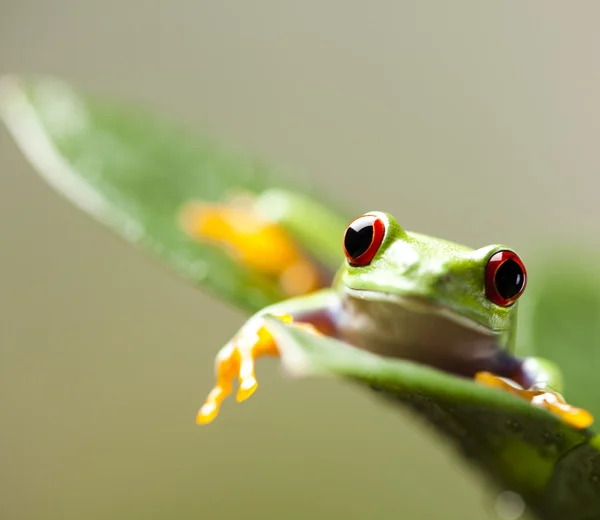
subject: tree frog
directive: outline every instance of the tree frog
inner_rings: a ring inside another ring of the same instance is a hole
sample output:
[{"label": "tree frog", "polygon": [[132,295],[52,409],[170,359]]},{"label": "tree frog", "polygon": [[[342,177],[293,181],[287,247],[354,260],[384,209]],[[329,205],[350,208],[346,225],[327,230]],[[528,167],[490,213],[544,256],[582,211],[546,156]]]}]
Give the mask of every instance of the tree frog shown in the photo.
[{"label": "tree frog", "polygon": [[561,397],[562,383],[558,368],[548,361],[537,358],[520,359],[512,353],[514,349],[518,302],[527,285],[527,271],[517,252],[503,245],[492,245],[475,249],[403,229],[392,215],[377,210],[360,216],[349,224],[339,242],[345,258],[330,287],[324,288],[274,304],[255,314],[219,352],[216,359],[216,384],[198,413],[196,422],[203,424],[214,420],[224,398],[232,392],[235,379],[239,382],[237,400],[242,401],[251,396],[257,387],[254,365],[257,358],[264,355],[278,356],[279,348],[264,320],[265,315],[276,316],[294,326],[306,328],[314,333],[327,335],[378,354],[417,362],[511,392],[555,413],[576,427],[587,427],[593,420],[588,412],[571,406]]}]

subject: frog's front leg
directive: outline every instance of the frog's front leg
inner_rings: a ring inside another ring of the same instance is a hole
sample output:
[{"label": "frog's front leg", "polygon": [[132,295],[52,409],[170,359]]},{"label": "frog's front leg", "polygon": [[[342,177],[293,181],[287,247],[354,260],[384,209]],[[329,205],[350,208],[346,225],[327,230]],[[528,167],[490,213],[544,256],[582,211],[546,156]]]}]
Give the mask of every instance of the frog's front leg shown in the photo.
[{"label": "frog's front leg", "polygon": [[216,383],[197,415],[197,424],[205,424],[211,422],[218,414],[221,404],[225,398],[233,392],[235,379],[238,378],[238,388],[236,398],[238,402],[244,401],[254,393],[258,385],[255,373],[255,360],[262,356],[279,356],[279,347],[264,319],[265,316],[272,316],[313,333],[330,334],[333,326],[333,317],[339,304],[337,295],[329,288],[308,295],[287,300],[269,307],[253,316],[225,346],[217,354],[215,366]]},{"label": "frog's front leg", "polygon": [[563,391],[562,375],[558,367],[550,361],[542,358],[530,357],[522,360],[517,364],[516,370],[509,379],[497,376],[489,372],[478,372],[475,377],[480,383],[506,391],[527,400],[533,405],[546,409],[558,416],[565,422],[577,428],[587,428],[593,423],[593,416],[587,411],[568,404],[559,392]]}]

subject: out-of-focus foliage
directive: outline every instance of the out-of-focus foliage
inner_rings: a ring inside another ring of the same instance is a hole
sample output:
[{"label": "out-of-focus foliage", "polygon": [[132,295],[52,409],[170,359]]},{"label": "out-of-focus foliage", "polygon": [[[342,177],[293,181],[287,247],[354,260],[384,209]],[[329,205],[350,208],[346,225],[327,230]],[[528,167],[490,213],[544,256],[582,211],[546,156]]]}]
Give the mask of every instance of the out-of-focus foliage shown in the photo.
[{"label": "out-of-focus foliage", "polygon": [[[241,156],[210,140],[192,135],[180,127],[156,120],[141,108],[96,99],[78,92],[62,81],[47,78],[27,81],[23,78],[4,77],[0,86],[1,111],[7,125],[25,154],[49,183],[83,210],[133,243],[158,255],[183,275],[219,296],[252,312],[285,297],[277,283],[267,277],[247,269],[220,248],[208,246],[189,237],[180,224],[179,214],[186,203],[197,200],[210,202],[241,193],[257,193],[274,186],[289,186],[295,190],[308,191],[305,187],[291,186],[290,180],[275,174],[259,159]],[[324,258],[325,264],[332,267],[330,258]]]}]

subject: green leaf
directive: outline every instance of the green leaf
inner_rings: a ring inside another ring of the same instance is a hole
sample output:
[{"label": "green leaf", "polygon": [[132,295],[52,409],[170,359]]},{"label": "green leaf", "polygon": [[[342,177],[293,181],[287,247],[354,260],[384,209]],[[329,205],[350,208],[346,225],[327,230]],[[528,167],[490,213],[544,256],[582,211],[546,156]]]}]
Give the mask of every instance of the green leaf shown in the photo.
[{"label": "green leaf", "polygon": [[589,431],[577,430],[566,425],[549,413],[507,393],[481,386],[471,380],[456,377],[423,365],[377,356],[326,336],[316,336],[285,324],[274,318],[268,318],[268,325],[281,349],[283,367],[294,376],[329,375],[340,376],[378,390],[381,395],[407,406],[426,419],[442,435],[453,442],[463,455],[480,467],[499,487],[520,494],[532,512],[544,519],[589,520],[600,517],[600,453],[595,446],[597,442]]},{"label": "green leaf", "polygon": [[[251,312],[283,299],[285,295],[276,281],[249,269],[219,248],[190,239],[179,224],[179,214],[183,205],[191,200],[220,201],[228,195],[241,191],[257,194],[274,187],[289,187],[300,193],[308,191],[282,181],[282,175],[274,175],[262,161],[237,155],[221,146],[153,117],[140,108],[99,100],[79,92],[63,82],[47,78],[32,79],[5,77],[0,83],[0,113],[19,146],[46,181],[85,212],[117,232],[127,240],[161,257],[180,273],[223,299],[234,303]],[[327,226],[318,227],[320,243],[338,245],[345,220],[332,211]],[[323,247],[324,258],[314,258],[333,271],[341,259],[329,250]],[[329,200],[323,207],[333,207]],[[290,231],[294,233],[293,218]],[[299,236],[301,244],[306,237]]]},{"label": "green leaf", "polygon": [[600,372],[600,278],[598,271],[600,256],[597,252],[584,250],[572,244],[569,248],[570,255],[543,255],[534,265],[535,275],[531,279],[528,290],[527,308],[523,308],[524,314],[523,326],[526,330],[525,336],[535,354],[552,360],[561,368],[566,384],[564,393],[567,400],[587,409],[596,417],[600,417],[600,394],[598,390],[598,380]]}]

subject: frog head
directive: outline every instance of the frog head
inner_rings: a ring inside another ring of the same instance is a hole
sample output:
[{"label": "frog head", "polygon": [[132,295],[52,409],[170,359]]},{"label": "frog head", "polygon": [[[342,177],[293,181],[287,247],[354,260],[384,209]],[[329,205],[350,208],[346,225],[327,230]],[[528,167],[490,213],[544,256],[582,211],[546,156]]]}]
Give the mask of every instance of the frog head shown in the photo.
[{"label": "frog head", "polygon": [[518,255],[507,246],[496,244],[474,249],[447,241],[404,230],[390,214],[376,211],[364,214],[350,223],[344,235],[343,244],[346,260],[336,277],[335,286],[357,298],[378,301],[386,300],[407,307],[445,314],[450,318],[469,327],[483,329],[492,333],[502,333],[509,328],[515,314],[517,301],[525,289],[527,278],[525,266]]}]

